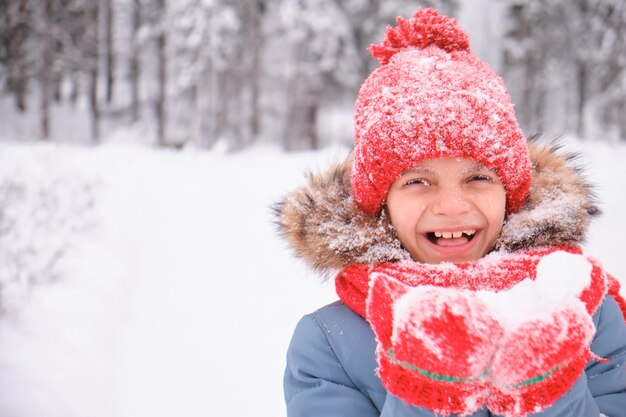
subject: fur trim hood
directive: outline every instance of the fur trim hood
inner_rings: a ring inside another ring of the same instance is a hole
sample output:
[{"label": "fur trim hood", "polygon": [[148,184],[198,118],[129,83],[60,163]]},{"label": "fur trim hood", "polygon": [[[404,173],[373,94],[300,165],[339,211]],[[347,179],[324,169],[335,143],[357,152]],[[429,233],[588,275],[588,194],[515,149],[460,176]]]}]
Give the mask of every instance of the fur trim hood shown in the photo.
[{"label": "fur trim hood", "polygon": [[[298,257],[302,258],[309,266],[327,276],[352,263],[374,264],[384,262],[408,261],[412,258],[402,247],[384,209],[377,217],[368,215],[356,206],[351,194],[351,170],[352,156],[344,161],[334,165],[324,172],[308,175],[306,184],[289,193],[273,207],[278,228]],[[576,155],[560,155],[558,146],[551,147],[530,141],[529,146],[532,162],[532,179],[529,197],[521,210],[507,217],[495,249],[501,251],[514,251],[544,246],[579,245],[584,242],[590,219],[599,213],[593,192],[578,168],[573,165]]]}]

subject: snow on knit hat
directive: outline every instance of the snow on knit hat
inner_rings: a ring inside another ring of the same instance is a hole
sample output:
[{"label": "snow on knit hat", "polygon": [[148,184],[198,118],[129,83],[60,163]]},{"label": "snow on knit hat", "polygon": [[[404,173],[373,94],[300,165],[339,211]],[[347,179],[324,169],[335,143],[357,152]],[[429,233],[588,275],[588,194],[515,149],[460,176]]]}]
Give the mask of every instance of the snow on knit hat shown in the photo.
[{"label": "snow on knit hat", "polygon": [[403,171],[414,166],[423,160],[448,157],[472,159],[495,171],[501,178],[507,194],[507,213],[512,213],[521,208],[529,192],[531,163],[524,135],[518,125],[508,93],[501,78],[486,64],[470,52],[468,36],[459,26],[456,20],[440,15],[433,9],[419,9],[411,19],[397,18],[397,27],[389,27],[382,44],[369,47],[373,56],[379,60],[380,65],[361,86],[355,106],[355,146],[352,173],[352,191],[357,205],[368,214],[375,215],[380,211],[390,187]]}]

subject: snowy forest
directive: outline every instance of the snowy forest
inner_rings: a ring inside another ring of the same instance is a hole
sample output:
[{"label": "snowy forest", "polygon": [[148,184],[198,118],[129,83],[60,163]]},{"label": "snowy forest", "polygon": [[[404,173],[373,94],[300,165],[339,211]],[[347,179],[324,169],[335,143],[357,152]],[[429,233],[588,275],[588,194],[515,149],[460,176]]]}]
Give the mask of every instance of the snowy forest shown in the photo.
[{"label": "snowy forest", "polygon": [[[351,111],[357,89],[375,64],[366,47],[381,40],[385,25],[393,23],[396,16],[409,16],[419,7],[430,6],[463,21],[463,2],[454,0],[6,0],[0,2],[0,100],[10,101],[11,114],[28,121],[31,135],[22,140],[67,141],[68,131],[76,128],[60,122],[68,113],[89,127],[78,141],[87,144],[98,144],[114,126],[140,126],[146,141],[161,146],[211,148],[219,143],[228,150],[239,150],[258,142],[279,144],[285,150],[317,149],[329,144],[351,143]],[[496,70],[501,74],[510,90],[524,131],[529,135],[545,133],[626,141],[626,2],[617,0],[493,0],[468,2],[467,9],[484,7],[485,25],[472,32],[472,45],[483,42]]]}]

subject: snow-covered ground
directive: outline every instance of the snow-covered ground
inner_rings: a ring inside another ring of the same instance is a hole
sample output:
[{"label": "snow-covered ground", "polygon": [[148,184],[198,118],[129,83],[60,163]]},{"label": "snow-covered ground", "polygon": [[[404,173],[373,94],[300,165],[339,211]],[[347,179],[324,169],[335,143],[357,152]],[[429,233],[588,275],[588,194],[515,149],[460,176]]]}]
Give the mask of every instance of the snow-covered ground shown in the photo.
[{"label": "snow-covered ground", "polygon": [[[20,256],[19,268],[31,269],[35,276],[25,276],[5,294],[0,294],[11,308],[0,317],[0,416],[28,417],[249,416],[283,416],[282,379],[284,356],[294,325],[301,315],[335,299],[332,285],[323,283],[291,254],[276,235],[270,206],[286,191],[302,183],[305,170],[314,170],[348,154],[346,148],[287,155],[273,148],[257,147],[238,154],[188,150],[172,151],[110,144],[92,148],[70,146],[0,143],[0,183],[25,191],[15,194],[11,225],[31,229],[0,238],[0,248],[9,248]],[[575,147],[587,153],[581,162],[596,185],[605,215],[594,223],[587,252],[600,258],[610,271],[626,282],[626,264],[623,257],[626,203],[622,180],[626,175],[626,146],[579,142]],[[37,264],[37,254],[52,259],[58,245],[67,249],[49,268]],[[41,215],[33,208],[43,195],[49,195],[47,209]],[[13,271],[0,270],[6,280]],[[38,277],[42,282],[29,286]]]}]

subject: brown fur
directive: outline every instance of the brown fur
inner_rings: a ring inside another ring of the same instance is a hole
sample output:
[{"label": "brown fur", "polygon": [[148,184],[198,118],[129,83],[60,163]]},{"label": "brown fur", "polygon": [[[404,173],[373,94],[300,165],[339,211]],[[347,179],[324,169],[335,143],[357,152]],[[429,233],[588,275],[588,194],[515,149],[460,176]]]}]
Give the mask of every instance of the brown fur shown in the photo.
[{"label": "brown fur", "polygon": [[[368,216],[355,205],[350,189],[351,156],[341,163],[332,166],[322,173],[308,175],[307,184],[288,194],[274,206],[277,224],[280,231],[297,255],[313,268],[327,275],[353,262],[368,263],[390,262],[410,259],[408,253],[402,248],[384,211],[378,217]],[[541,246],[581,244],[584,240],[590,218],[599,212],[590,188],[576,168],[569,165],[573,158],[559,155],[557,149],[529,142],[533,164],[532,181],[529,198],[522,210],[508,217],[496,245],[496,249],[509,251]]]},{"label": "brown fur", "polygon": [[560,155],[557,147],[549,147],[530,142],[529,147],[533,164],[530,194],[522,210],[508,217],[495,248],[510,251],[534,247],[553,245],[579,245],[584,243],[590,219],[600,212],[596,204],[593,192],[578,170],[569,164],[575,159],[574,155]]},{"label": "brown fur", "polygon": [[[368,216],[356,206],[352,197],[350,183],[351,157],[341,163],[333,165],[326,172],[308,175],[307,184],[288,194],[274,206],[275,213],[279,229],[297,255],[313,268],[323,273],[342,268],[348,264],[373,259],[381,262],[406,259],[407,255],[396,238],[394,230],[385,215],[377,217]],[[377,256],[376,252],[380,247],[386,253]]]}]

